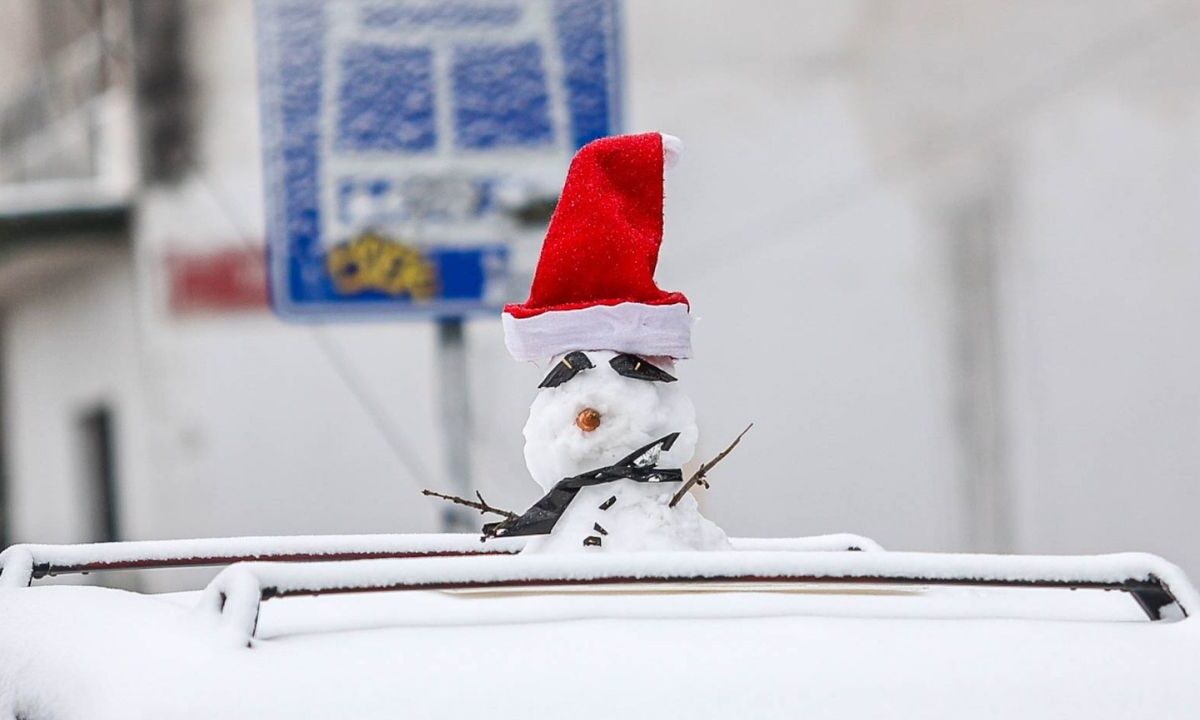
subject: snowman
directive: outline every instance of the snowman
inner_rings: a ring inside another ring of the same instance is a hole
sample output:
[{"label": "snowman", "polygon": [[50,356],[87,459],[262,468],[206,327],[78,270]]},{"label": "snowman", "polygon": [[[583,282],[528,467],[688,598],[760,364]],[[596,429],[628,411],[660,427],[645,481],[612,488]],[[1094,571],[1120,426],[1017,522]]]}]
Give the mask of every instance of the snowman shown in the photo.
[{"label": "snowman", "polygon": [[546,369],[524,429],[526,462],[531,475],[547,494],[523,515],[484,527],[486,536],[530,535],[525,552],[565,552],[719,550],[731,548],[723,531],[701,515],[690,494],[671,504],[683,481],[682,467],[693,456],[698,434],[693,404],[677,383],[675,362],[691,356],[689,303],[683,293],[661,291],[653,279],[663,234],[663,171],[676,161],[682,144],[676,137],[652,133],[604,138],[586,145],[575,155],[546,237],[527,302],[504,308],[503,324],[507,348],[516,360],[536,362]]}]

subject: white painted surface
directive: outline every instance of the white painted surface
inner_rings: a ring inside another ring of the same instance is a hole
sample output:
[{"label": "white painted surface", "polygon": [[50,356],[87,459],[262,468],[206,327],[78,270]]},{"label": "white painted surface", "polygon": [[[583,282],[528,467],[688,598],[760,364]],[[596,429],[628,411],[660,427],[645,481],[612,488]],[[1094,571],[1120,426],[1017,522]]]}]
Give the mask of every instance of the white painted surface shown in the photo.
[{"label": "white painted surface", "polygon": [[133,274],[126,253],[118,251],[94,258],[88,269],[45,277],[41,287],[9,306],[5,319],[4,366],[6,449],[12,480],[9,485],[9,513],[14,537],[38,538],[50,542],[78,542],[96,539],[88,474],[83,466],[79,421],[84,414],[101,404],[110,407],[114,417],[117,466],[123,500],[116,511],[129,519],[135,533],[156,503],[157,489],[148,482],[143,428],[146,422],[139,393],[138,337],[133,311]]}]

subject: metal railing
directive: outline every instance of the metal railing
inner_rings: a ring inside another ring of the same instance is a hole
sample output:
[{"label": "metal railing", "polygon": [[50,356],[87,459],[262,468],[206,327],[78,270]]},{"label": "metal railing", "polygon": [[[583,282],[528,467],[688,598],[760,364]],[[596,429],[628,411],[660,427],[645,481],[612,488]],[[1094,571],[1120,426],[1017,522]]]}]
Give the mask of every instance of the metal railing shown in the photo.
[{"label": "metal railing", "polygon": [[[224,565],[252,561],[281,562],[313,562],[515,553],[525,546],[525,538],[494,539],[482,544],[477,534],[367,534],[361,535],[237,537],[78,544],[25,544],[11,546],[0,554],[0,587],[24,587],[43,577],[111,570],[158,569]],[[734,549],[749,551],[816,551],[847,550],[880,551],[881,547],[871,539],[853,534],[833,534],[798,538],[733,538]]]},{"label": "metal railing", "polygon": [[368,534],[359,535],[246,537],[140,541],[63,545],[33,544],[13,545],[0,554],[0,587],[24,587],[43,577],[111,570],[180,568],[223,565],[251,561],[280,562],[326,562],[351,560],[509,553],[517,552],[524,543],[509,541],[481,543],[477,534]]},{"label": "metal railing", "polygon": [[529,589],[589,586],[672,586],[682,589],[719,585],[720,591],[758,591],[805,586],[963,586],[1118,591],[1128,593],[1151,621],[1184,620],[1196,604],[1196,592],[1179,569],[1157,556],[1138,553],[1091,556],[958,555],[929,553],[811,552],[733,552],[553,555],[364,561],[318,565],[243,563],[226,568],[205,589],[201,606],[219,616],[222,637],[234,645],[248,646],[254,638],[262,602],[280,598],[334,594],[418,591]]}]

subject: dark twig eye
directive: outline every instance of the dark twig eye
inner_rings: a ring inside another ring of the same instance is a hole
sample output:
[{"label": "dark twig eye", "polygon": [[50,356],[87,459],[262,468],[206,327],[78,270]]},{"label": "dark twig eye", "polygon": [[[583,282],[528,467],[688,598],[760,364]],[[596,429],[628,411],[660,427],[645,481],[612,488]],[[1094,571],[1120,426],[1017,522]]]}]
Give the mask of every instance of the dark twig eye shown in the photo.
[{"label": "dark twig eye", "polygon": [[573,378],[580,372],[594,367],[586,354],[580,351],[573,351],[559,361],[538,386],[540,388],[551,388],[559,386]]},{"label": "dark twig eye", "polygon": [[626,377],[654,382],[675,382],[676,378],[660,368],[637,356],[629,354],[619,354],[610,360],[610,366],[619,374]]}]

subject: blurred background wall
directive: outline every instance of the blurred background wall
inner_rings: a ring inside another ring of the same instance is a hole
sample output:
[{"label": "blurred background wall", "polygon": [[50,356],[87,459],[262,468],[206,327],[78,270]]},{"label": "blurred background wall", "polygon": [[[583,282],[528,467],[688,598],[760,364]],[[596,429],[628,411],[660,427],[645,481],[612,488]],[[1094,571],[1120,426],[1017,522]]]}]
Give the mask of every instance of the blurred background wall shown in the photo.
[{"label": "blurred background wall", "polygon": [[[742,3],[627,0],[623,5],[626,129],[661,130],[683,137],[688,150],[669,180],[660,285],[688,293],[697,316],[696,357],[680,367],[701,417],[700,459],[716,454],[750,420],[757,425],[702,499],[708,513],[734,535],[794,535],[853,530],[893,548],[1033,552],[1155,551],[1200,574],[1200,329],[1200,5],[1187,0],[1123,3],[1108,0],[992,3],[943,0]],[[287,326],[267,311],[261,255],[264,236],[253,6],[249,1],[5,0],[0,8],[0,277],[5,539],[49,542],[277,533],[436,531],[441,515],[419,488],[447,489],[432,325],[419,322]],[[497,318],[468,325],[471,473],[489,501],[522,508],[537,495],[524,469],[520,428],[540,374],[507,358]],[[215,298],[187,290],[197,278],[223,286]]]}]

